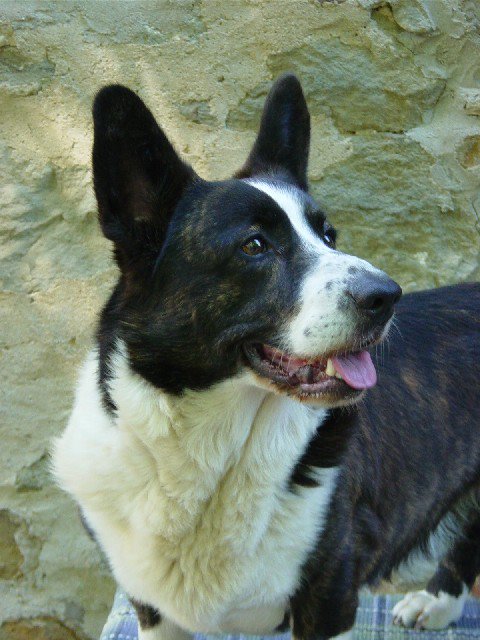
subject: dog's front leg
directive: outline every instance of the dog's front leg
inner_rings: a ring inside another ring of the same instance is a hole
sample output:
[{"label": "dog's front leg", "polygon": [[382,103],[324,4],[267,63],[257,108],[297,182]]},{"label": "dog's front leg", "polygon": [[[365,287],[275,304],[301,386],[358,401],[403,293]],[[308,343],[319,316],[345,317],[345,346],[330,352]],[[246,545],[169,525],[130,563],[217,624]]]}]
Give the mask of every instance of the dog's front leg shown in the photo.
[{"label": "dog's front leg", "polygon": [[182,629],[174,623],[160,614],[158,610],[150,606],[139,602],[131,598],[130,600],[137,614],[138,626],[138,640],[192,640],[193,634]]},{"label": "dog's front leg", "polygon": [[295,640],[350,640],[353,636],[352,630],[354,625],[358,601],[358,588],[354,579],[353,564],[352,559],[345,559],[334,566],[323,565],[319,572],[305,580],[291,601],[291,615],[292,635]]},{"label": "dog's front leg", "polygon": [[[292,615],[292,636],[293,640],[351,640],[353,637],[353,628],[355,620],[357,601],[355,596],[355,601],[347,602],[338,600],[331,598],[318,603],[313,611],[308,611],[300,606]],[[310,603],[309,608],[313,605]]]}]

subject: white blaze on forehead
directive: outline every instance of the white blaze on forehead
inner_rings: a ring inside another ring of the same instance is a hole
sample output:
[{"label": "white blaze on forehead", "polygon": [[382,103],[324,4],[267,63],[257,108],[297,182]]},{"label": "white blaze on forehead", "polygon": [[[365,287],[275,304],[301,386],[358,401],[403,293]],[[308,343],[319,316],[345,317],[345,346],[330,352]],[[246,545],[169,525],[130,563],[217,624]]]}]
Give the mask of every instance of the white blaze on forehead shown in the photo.
[{"label": "white blaze on forehead", "polygon": [[303,248],[312,258],[301,279],[297,304],[297,312],[289,320],[281,337],[287,351],[306,357],[322,355],[345,346],[357,328],[358,319],[352,308],[352,301],[348,291],[348,282],[359,272],[382,273],[369,263],[357,257],[329,248],[312,229],[305,216],[305,204],[301,191],[293,186],[258,180],[245,180],[248,184],[270,196],[286,214],[293,228],[300,240]]},{"label": "white blaze on forehead", "polygon": [[281,185],[257,180],[245,180],[248,184],[270,196],[280,207],[286,214],[293,228],[296,232],[304,246],[315,253],[326,253],[331,251],[324,243],[314,232],[306,219],[300,190],[295,187],[285,184]]}]

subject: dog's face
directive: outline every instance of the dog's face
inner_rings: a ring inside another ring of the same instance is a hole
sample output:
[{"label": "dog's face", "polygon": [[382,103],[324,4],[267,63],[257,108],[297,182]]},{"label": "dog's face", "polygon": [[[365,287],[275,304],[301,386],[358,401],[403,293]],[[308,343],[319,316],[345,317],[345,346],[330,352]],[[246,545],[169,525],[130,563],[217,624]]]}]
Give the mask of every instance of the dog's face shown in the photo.
[{"label": "dog's face", "polygon": [[94,107],[95,138],[93,155],[94,181],[103,232],[114,244],[121,275],[110,311],[120,337],[124,340],[133,369],[157,386],[175,394],[187,389],[204,389],[221,380],[241,376],[253,384],[329,407],[352,402],[377,379],[366,347],[382,338],[401,292],[399,286],[367,262],[335,250],[335,232],[307,190],[306,173],[310,133],[309,114],[299,82],[294,76],[284,76],[273,87],[266,103],[257,139],[246,163],[233,180],[210,183],[199,178],[178,156],[142,101],[128,89],[118,86],[104,88],[97,96]]}]

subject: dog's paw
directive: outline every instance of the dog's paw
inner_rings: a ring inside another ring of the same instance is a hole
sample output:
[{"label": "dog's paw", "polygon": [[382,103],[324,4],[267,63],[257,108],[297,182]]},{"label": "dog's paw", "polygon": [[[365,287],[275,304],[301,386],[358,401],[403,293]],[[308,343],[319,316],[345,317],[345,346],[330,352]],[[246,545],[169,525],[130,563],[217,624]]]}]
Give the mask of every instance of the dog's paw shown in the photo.
[{"label": "dog's paw", "polygon": [[438,630],[443,629],[460,618],[467,594],[466,589],[461,595],[456,597],[440,591],[437,596],[424,590],[408,593],[401,601],[397,603],[393,609],[393,623],[399,625],[406,627],[414,627],[418,629]]}]

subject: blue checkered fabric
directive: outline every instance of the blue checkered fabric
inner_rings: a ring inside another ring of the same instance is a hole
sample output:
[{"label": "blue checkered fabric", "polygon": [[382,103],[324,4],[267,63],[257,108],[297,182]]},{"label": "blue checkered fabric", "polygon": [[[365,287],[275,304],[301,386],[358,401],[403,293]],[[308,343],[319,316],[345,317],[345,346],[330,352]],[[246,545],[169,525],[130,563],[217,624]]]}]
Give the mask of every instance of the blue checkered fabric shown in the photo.
[{"label": "blue checkered fabric", "polygon": [[[468,600],[461,619],[453,626],[448,629],[436,632],[407,630],[392,625],[392,608],[401,596],[382,596],[363,596],[358,609],[354,635],[354,640],[458,640],[475,639],[480,640],[480,602],[472,599]],[[112,609],[101,635],[100,640],[137,640],[138,636],[136,615],[124,593],[117,591]],[[287,633],[282,635],[261,637],[261,640],[289,640],[291,635]],[[218,636],[204,636],[197,634],[194,640],[218,640]],[[225,640],[248,640],[248,636],[230,636],[224,636]]]}]

